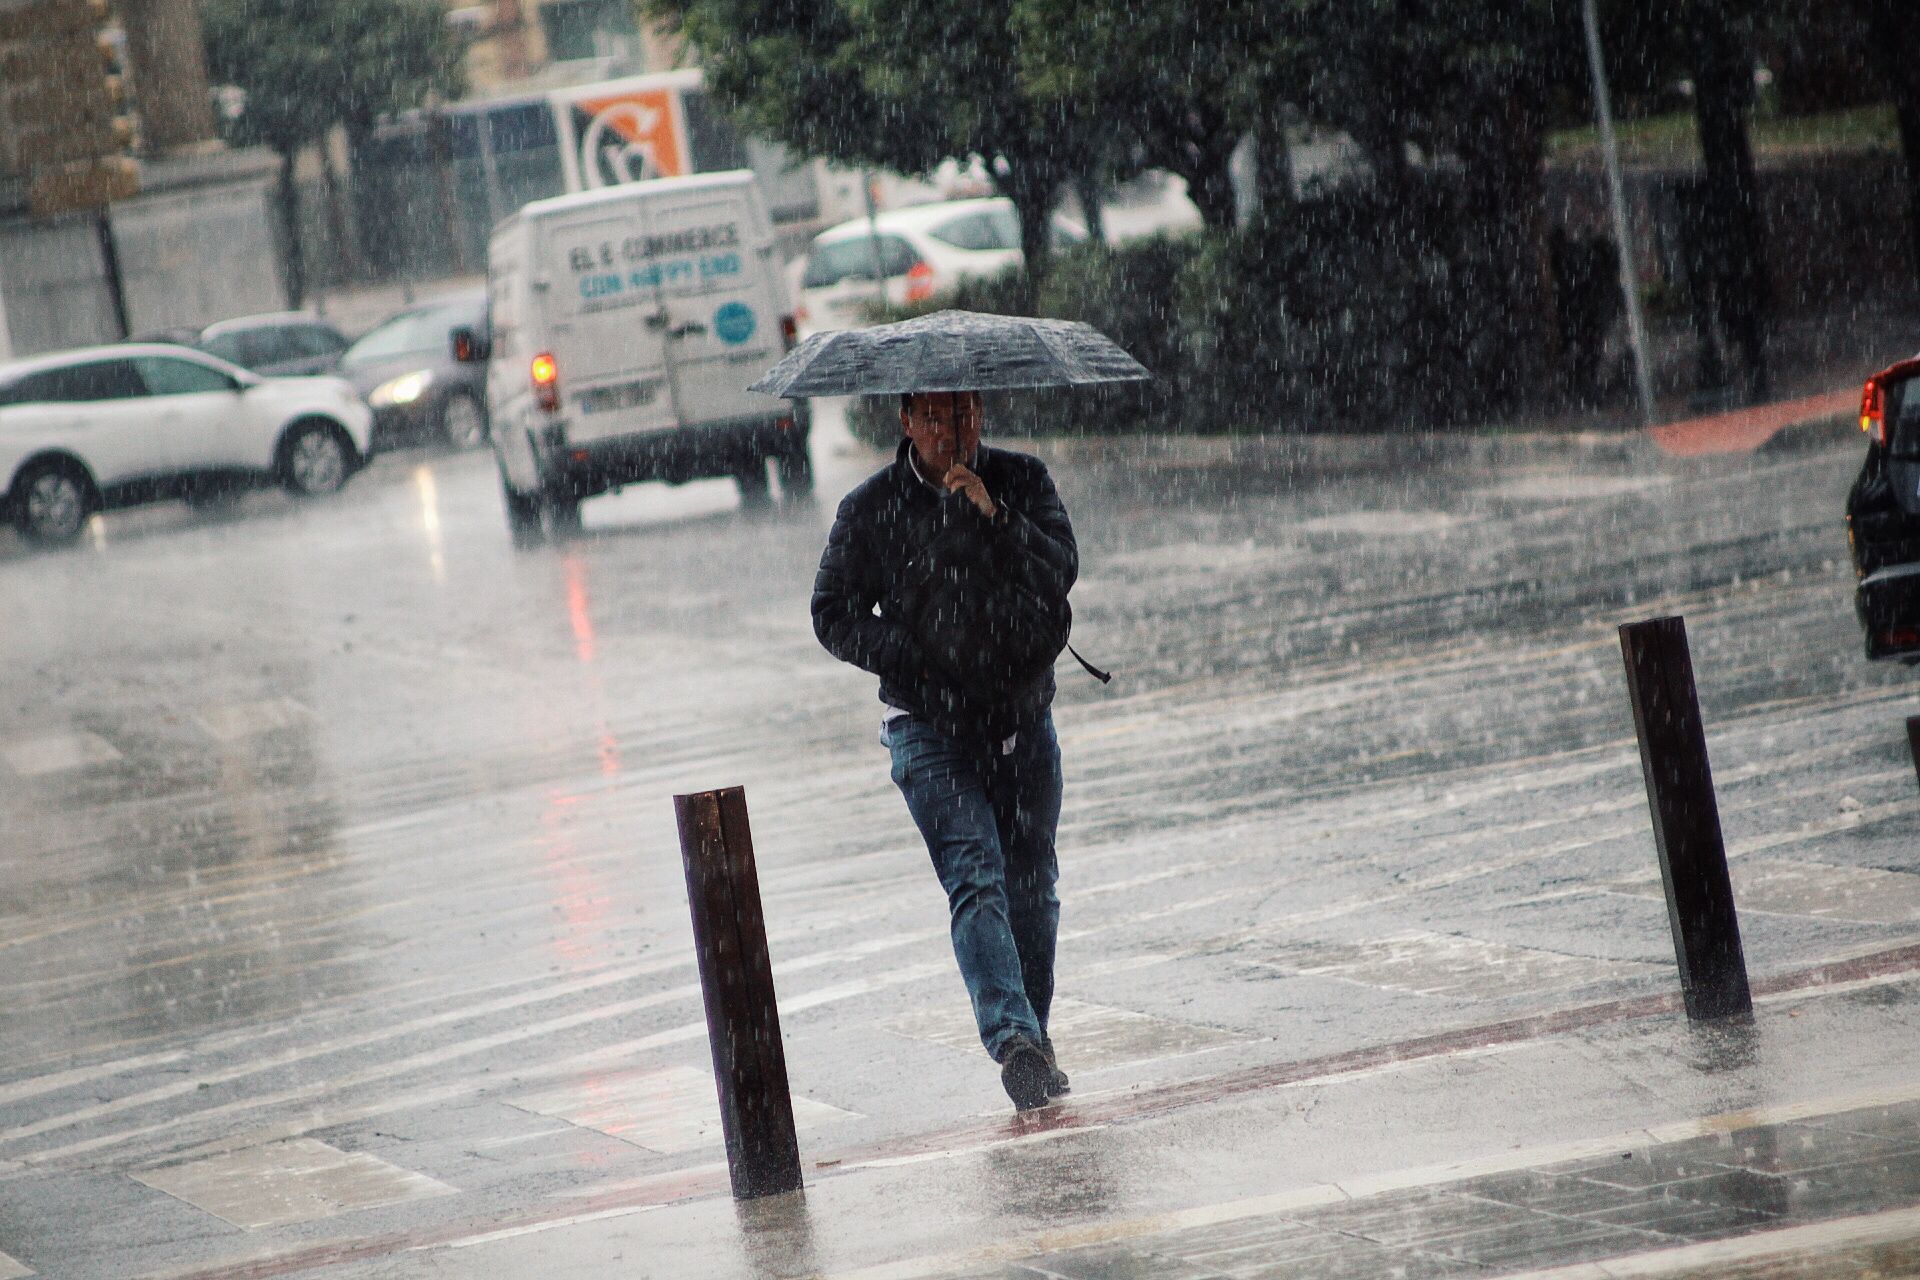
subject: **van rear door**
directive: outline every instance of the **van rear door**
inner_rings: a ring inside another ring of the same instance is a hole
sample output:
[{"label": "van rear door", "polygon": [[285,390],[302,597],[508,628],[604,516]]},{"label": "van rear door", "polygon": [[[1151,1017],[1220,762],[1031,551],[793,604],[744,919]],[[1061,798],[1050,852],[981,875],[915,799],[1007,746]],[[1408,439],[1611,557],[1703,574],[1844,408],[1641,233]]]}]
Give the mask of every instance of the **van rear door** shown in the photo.
[{"label": "van rear door", "polygon": [[645,200],[637,199],[616,207],[585,210],[576,218],[552,218],[546,226],[543,259],[552,266],[552,283],[546,305],[552,354],[555,358],[569,441],[580,442],[671,428],[678,425],[667,368],[666,327],[659,318],[658,287],[645,253],[648,236]]},{"label": "van rear door", "polygon": [[784,287],[772,261],[770,227],[745,184],[728,188],[659,192],[649,204],[649,243],[658,253],[660,303],[666,319],[664,332],[671,344],[669,360],[682,422],[690,425],[773,415],[783,411],[782,401],[744,389],[781,354]]}]

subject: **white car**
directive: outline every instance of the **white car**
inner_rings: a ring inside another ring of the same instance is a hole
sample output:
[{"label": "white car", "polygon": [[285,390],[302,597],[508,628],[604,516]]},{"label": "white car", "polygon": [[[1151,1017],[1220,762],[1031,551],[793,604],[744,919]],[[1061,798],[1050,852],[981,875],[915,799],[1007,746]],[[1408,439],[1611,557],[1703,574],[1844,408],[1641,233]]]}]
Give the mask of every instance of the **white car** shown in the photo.
[{"label": "white car", "polygon": [[[1020,229],[1013,202],[1005,198],[984,198],[925,204],[879,213],[871,225],[864,217],[819,232],[804,256],[789,266],[791,290],[800,303],[796,318],[801,334],[866,324],[865,308],[883,298],[888,305],[901,306],[923,301],[963,280],[992,277],[1021,262]],[[1085,229],[1056,214],[1051,223],[1056,248],[1083,242]],[[883,283],[876,286],[874,264],[877,250]]]},{"label": "white car", "polygon": [[323,376],[265,379],[209,354],[167,344],[119,344],[0,363],[0,511],[31,542],[54,545],[73,541],[95,511],[172,498],[199,501],[251,483],[277,482],[299,495],[337,491],[370,454],[371,412],[344,379]]}]

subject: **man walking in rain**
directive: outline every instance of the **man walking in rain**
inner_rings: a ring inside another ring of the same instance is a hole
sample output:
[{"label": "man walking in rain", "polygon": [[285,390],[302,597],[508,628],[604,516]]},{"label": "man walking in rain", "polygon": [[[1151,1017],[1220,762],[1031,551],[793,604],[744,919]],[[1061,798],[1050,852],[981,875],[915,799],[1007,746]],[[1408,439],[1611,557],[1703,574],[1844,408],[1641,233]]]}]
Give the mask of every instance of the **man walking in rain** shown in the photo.
[{"label": "man walking in rain", "polygon": [[894,462],[865,481],[841,502],[816,578],[811,606],[816,633],[830,654],[880,677],[882,740],[892,752],[892,772],[948,897],[952,943],[983,1043],[1001,1069],[1002,1084],[1017,1109],[1029,1110],[1068,1090],[1047,1034],[1059,913],[1055,837],[1062,796],[1061,760],[1049,709],[1055,692],[1052,663],[1065,644],[1070,615],[1066,601],[1079,567],[1073,530],[1046,468],[1038,459],[980,445],[982,410],[979,392],[919,392],[901,396],[902,440]]}]

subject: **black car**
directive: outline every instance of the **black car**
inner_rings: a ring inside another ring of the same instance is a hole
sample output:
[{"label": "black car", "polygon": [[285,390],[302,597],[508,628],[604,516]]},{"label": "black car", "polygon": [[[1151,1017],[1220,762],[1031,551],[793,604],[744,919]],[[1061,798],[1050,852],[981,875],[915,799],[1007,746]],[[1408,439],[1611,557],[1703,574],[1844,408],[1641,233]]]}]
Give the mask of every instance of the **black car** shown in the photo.
[{"label": "black car", "polygon": [[334,326],[317,316],[294,312],[241,317],[209,324],[188,344],[263,376],[306,376],[334,373],[350,343]]},{"label": "black car", "polygon": [[450,332],[462,328],[485,334],[487,304],[485,290],[468,290],[415,304],[389,317],[352,344],[341,361],[339,373],[350,380],[373,409],[375,442],[386,444],[401,440],[440,439],[457,448],[473,448],[488,439],[484,364],[461,364],[453,358]]},{"label": "black car", "polygon": [[1863,629],[1867,656],[1920,663],[1920,357],[1895,364],[1869,378],[1863,392],[1861,423],[1869,438],[1868,454],[1847,500],[1848,538],[1858,578],[1856,606]]}]

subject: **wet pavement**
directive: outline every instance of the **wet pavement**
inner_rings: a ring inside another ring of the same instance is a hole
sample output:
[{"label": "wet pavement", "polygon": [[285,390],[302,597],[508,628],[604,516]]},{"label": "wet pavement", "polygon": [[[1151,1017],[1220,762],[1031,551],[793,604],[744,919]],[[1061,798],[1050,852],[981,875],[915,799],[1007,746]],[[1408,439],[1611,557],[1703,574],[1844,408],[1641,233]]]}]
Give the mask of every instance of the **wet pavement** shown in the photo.
[{"label": "wet pavement", "polygon": [[[1861,660],[1839,506],[1859,460],[1851,439],[1737,457],[1669,458],[1650,448],[1515,443],[1458,452],[1366,440],[1308,455],[1150,441],[1048,450],[1084,543],[1075,645],[1120,676],[1106,689],[1064,668],[1057,717],[1067,763],[1059,1045],[1076,1092],[1038,1124],[1014,1121],[971,1031],[932,880],[886,774],[870,680],[825,658],[807,628],[806,593],[834,500],[874,459],[823,437],[819,502],[750,514],[723,484],[640,490],[588,504],[584,538],[522,555],[510,550],[489,458],[392,454],[326,503],[259,495],[217,517],[164,507],[109,517],[70,554],[0,554],[0,1277],[348,1274],[638,1274],[1411,1275],[1589,1266],[1687,1250],[1777,1237],[1783,1250],[1698,1267],[1850,1265],[1832,1224],[1874,1218],[1896,1249],[1914,1204],[1912,1081],[1920,919],[1920,809],[1901,722],[1920,709],[1911,672]],[[735,1211],[726,1191],[670,796],[736,783],[749,793],[809,1191],[800,1204]],[[1721,1044],[1684,1028],[1614,627],[1668,611],[1687,616],[1760,1016],[1752,1033]],[[1644,1167],[1697,1172],[1622,1183],[1619,1143]]]}]

